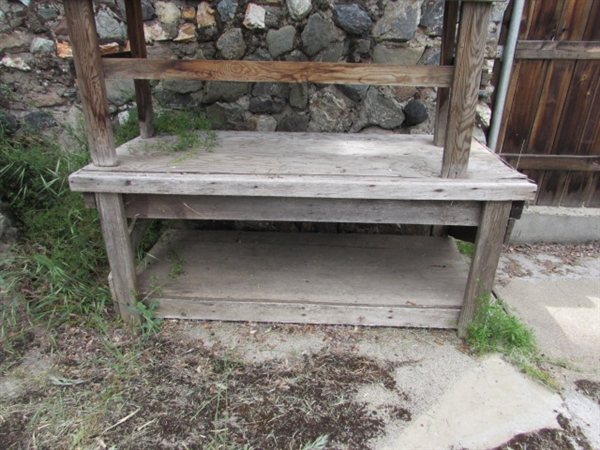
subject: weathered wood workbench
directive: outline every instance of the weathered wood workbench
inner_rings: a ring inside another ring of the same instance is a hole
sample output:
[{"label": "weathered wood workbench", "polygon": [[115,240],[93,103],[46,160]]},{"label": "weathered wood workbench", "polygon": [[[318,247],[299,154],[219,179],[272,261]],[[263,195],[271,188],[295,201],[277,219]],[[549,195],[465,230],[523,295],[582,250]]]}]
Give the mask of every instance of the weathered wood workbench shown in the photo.
[{"label": "weathered wood workbench", "polygon": [[[476,308],[476,299],[491,289],[512,205],[533,199],[536,186],[471,137],[491,1],[446,1],[443,65],[411,67],[363,64],[223,61],[147,60],[139,0],[126,0],[132,58],[100,59],[91,0],[64,0],[93,162],[70,176],[71,189],[95,195],[112,272],[110,288],[123,318],[134,323],[140,319],[135,304],[140,298],[159,300],[158,315],[169,317],[458,328],[462,335]],[[153,136],[150,79],[187,79],[436,86],[439,90],[436,136],[238,132],[217,132],[218,147],[211,153],[201,149],[179,161],[165,150],[175,137]],[[144,271],[137,274],[128,218],[216,219],[388,223],[479,226],[470,270],[447,237],[315,235],[179,231],[157,245]],[[115,149],[111,132],[104,78],[134,78],[142,136]],[[169,277],[169,249],[175,248],[186,272],[175,279]]]}]

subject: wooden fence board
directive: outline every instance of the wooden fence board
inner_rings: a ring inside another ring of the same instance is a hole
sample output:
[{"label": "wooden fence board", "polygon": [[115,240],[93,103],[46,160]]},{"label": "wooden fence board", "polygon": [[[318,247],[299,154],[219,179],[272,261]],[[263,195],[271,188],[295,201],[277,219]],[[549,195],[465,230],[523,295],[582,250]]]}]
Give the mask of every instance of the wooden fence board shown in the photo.
[{"label": "wooden fence board", "polygon": [[[527,0],[521,24],[518,57],[524,58],[517,61],[510,86],[505,118],[497,148],[512,163],[519,162],[521,171],[538,183],[539,187],[536,203],[540,205],[569,206],[596,205],[600,203],[598,188],[597,159],[593,157],[600,154],[598,139],[600,125],[598,92],[600,88],[600,0]],[[561,155],[557,159],[549,155]]]}]

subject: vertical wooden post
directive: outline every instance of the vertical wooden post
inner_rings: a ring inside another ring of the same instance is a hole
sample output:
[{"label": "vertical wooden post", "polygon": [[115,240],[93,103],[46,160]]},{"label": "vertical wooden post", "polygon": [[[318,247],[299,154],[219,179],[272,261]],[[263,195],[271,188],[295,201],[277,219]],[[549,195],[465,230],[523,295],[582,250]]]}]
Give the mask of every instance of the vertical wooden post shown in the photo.
[{"label": "vertical wooden post", "polygon": [[473,254],[461,312],[458,325],[459,337],[465,337],[468,325],[473,319],[477,306],[478,299],[491,293],[505,235],[512,206],[512,202],[486,202],[483,206]]},{"label": "vertical wooden post", "polygon": [[88,0],[63,0],[73,54],[80,96],[82,104],[92,161],[98,166],[117,166],[117,161],[108,106],[104,74],[98,44],[92,1]]},{"label": "vertical wooden post", "polygon": [[120,314],[124,321],[132,325],[140,324],[140,315],[135,307],[137,300],[137,279],[134,258],[134,254],[129,234],[122,195],[106,193],[96,193],[96,203],[101,219],[102,230],[110,266],[112,271],[111,289],[113,294],[113,300],[117,303]]},{"label": "vertical wooden post", "polygon": [[[459,2],[446,2],[444,8],[442,43],[440,55],[440,65],[452,65],[454,61],[454,54],[459,6]],[[434,145],[443,147],[445,143],[447,120],[448,122],[448,103],[450,95],[450,88],[438,88],[437,95],[435,123],[434,136]]]},{"label": "vertical wooden post", "polygon": [[[134,58],[147,58],[141,6],[141,0],[125,0],[126,12],[126,17],[132,56]],[[151,89],[149,80],[134,80],[137,107],[140,129],[140,136],[143,138],[149,138],[154,134],[152,98]]]},{"label": "vertical wooden post", "polygon": [[488,2],[463,1],[462,5],[459,23],[459,33],[455,61],[454,77],[450,95],[448,119],[441,177],[446,178],[466,178],[475,115],[475,111],[480,83],[492,4]]}]

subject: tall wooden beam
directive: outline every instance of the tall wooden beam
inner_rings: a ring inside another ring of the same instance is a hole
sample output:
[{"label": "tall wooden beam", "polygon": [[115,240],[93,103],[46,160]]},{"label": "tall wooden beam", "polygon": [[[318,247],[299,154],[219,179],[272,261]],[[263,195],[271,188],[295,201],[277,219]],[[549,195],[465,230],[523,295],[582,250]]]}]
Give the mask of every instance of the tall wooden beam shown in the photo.
[{"label": "tall wooden beam", "polygon": [[450,97],[448,119],[441,176],[445,178],[465,178],[467,173],[470,149],[475,118],[475,111],[480,83],[492,4],[477,2],[467,1],[462,4],[454,74]]},{"label": "tall wooden beam", "polygon": [[478,230],[462,307],[458,325],[459,337],[465,337],[469,323],[473,320],[478,305],[478,301],[491,293],[498,264],[507,228],[511,210],[512,202],[488,202],[484,203]]},{"label": "tall wooden beam", "polygon": [[98,166],[117,166],[117,160],[109,112],[103,67],[98,47],[98,41],[94,17],[92,0],[64,0],[64,6],[73,54],[79,90],[86,126],[92,161]]},{"label": "tall wooden beam", "polygon": [[[459,7],[459,3],[455,2],[445,3],[444,9],[442,44],[440,54],[440,65],[452,66],[454,62],[454,54]],[[434,137],[434,144],[439,147],[443,147],[445,142],[450,92],[449,88],[438,88],[437,95]]]},{"label": "tall wooden beam", "polygon": [[[141,0],[125,0],[126,11],[126,15],[132,58],[147,58],[147,51],[146,49],[142,15]],[[137,108],[140,128],[140,137],[147,138],[153,136],[154,132],[152,98],[150,82],[146,80],[135,79],[134,82],[135,87]]]}]

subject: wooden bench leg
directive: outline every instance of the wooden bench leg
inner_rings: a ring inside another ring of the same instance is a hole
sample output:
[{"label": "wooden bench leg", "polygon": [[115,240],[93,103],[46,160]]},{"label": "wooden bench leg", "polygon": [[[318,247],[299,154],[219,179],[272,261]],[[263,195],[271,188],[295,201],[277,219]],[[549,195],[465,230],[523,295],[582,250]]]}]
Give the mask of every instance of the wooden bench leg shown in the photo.
[{"label": "wooden bench leg", "polygon": [[140,324],[140,315],[135,307],[137,299],[137,280],[133,250],[127,224],[122,195],[105,193],[96,193],[96,203],[100,216],[102,230],[109,262],[112,271],[111,290],[113,294],[113,299],[118,306],[119,312],[125,322],[132,325]]},{"label": "wooden bench leg", "polygon": [[512,202],[486,202],[483,207],[478,230],[463,303],[458,325],[458,332],[460,337],[465,337],[468,325],[472,320],[475,314],[478,299],[491,293],[497,268],[508,223]]}]

